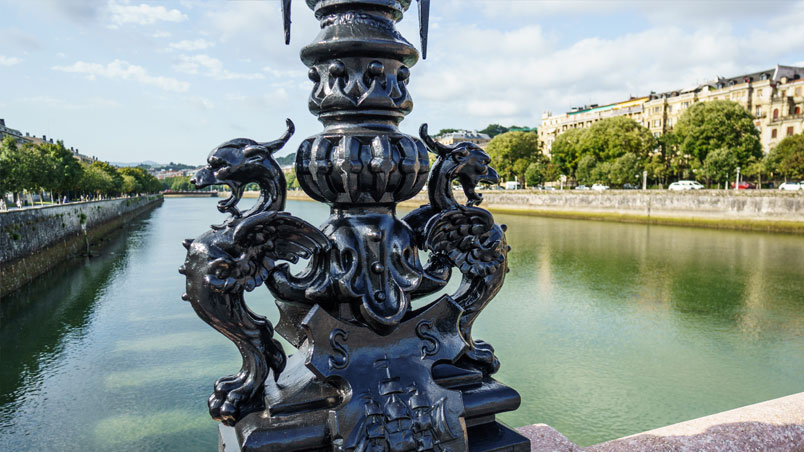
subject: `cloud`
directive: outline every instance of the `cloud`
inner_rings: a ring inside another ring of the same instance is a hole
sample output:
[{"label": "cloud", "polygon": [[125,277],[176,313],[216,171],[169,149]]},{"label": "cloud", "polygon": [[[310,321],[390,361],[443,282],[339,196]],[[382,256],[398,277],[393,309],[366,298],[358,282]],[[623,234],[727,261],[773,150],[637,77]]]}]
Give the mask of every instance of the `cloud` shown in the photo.
[{"label": "cloud", "polygon": [[161,38],[167,38],[172,36],[172,33],[165,31],[160,31],[153,33],[151,36],[158,39]]},{"label": "cloud", "polygon": [[[473,25],[457,20],[444,21],[431,35],[430,58],[415,67],[410,89],[419,112],[426,112],[430,117],[449,117],[455,124],[432,124],[436,127],[478,127],[503,120],[518,124],[538,125],[543,111],[562,112],[578,105],[615,102],[636,96],[688,87],[720,76],[731,76],[772,67],[775,63],[792,64],[801,59],[799,49],[804,48],[804,37],[800,25],[804,20],[804,2],[800,2],[775,18],[758,21],[749,27],[716,21],[700,26],[682,22],[678,25],[653,25],[646,23],[632,32],[567,39],[532,24],[502,28],[491,22]],[[508,2],[514,10],[533,8],[535,15],[541,2]],[[465,15],[470,10],[482,6],[476,3],[456,13]],[[764,37],[771,36],[779,38],[770,46]],[[574,1],[566,8],[577,7]],[[558,4],[551,3],[547,6],[558,8]]]},{"label": "cloud", "polygon": [[97,77],[101,77],[116,80],[129,80],[156,87],[166,91],[179,92],[186,92],[189,88],[189,83],[162,76],[153,76],[149,74],[146,69],[140,66],[133,65],[125,61],[116,59],[105,65],[97,63],[90,63],[79,61],[70,66],[53,66],[52,69],[59,71],[73,73],[85,74],[89,80],[93,80]]},{"label": "cloud", "polygon": [[202,54],[190,56],[184,55],[179,56],[173,67],[175,71],[195,75],[201,75],[220,80],[232,80],[239,79],[243,80],[264,79],[263,75],[259,73],[237,73],[231,72],[225,69],[221,61],[208,55]]},{"label": "cloud", "polygon": [[168,9],[163,6],[152,6],[147,4],[133,5],[124,5],[111,1],[108,6],[109,19],[113,28],[122,25],[130,23],[141,25],[150,25],[159,22],[180,22],[188,20],[188,16],[176,9]]},{"label": "cloud", "polygon": [[12,66],[21,62],[22,61],[20,58],[12,57],[8,57],[1,55],[0,56],[0,66]]},{"label": "cloud", "polygon": [[113,99],[97,96],[79,101],[75,101],[62,98],[56,98],[44,95],[37,95],[39,96],[28,97],[20,99],[20,101],[30,104],[65,110],[84,110],[102,108],[116,108],[122,105]]},{"label": "cloud", "polygon": [[215,43],[204,39],[199,39],[195,40],[183,40],[179,42],[169,43],[169,49],[173,50],[188,51],[193,51],[202,50],[206,49],[215,45]]}]

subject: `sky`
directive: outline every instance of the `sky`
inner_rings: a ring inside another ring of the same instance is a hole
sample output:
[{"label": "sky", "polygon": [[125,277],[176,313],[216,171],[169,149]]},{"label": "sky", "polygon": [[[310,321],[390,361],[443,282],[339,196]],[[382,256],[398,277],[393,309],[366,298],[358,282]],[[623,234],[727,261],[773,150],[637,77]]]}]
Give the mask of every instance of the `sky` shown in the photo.
[{"label": "sky", "polygon": [[[323,129],[306,108],[311,84],[298,55],[301,47],[314,39],[319,26],[303,0],[294,0],[291,46],[284,46],[279,0],[188,1],[98,0],[0,0],[0,116],[9,128],[62,140],[84,153],[111,162],[169,161],[200,165],[214,146],[238,136],[267,142],[281,136],[286,116],[295,121],[298,132],[279,155],[294,152],[301,140]],[[559,113],[584,104],[605,104],[647,94],[688,87],[722,76],[731,76],[771,68],[778,64],[804,66],[804,1],[672,1],[432,0],[429,57],[413,67],[409,88],[416,106],[400,128],[411,135],[426,121],[434,131],[444,128],[481,129],[491,123],[537,127],[544,111]],[[397,27],[414,45],[419,46],[415,6]]]}]

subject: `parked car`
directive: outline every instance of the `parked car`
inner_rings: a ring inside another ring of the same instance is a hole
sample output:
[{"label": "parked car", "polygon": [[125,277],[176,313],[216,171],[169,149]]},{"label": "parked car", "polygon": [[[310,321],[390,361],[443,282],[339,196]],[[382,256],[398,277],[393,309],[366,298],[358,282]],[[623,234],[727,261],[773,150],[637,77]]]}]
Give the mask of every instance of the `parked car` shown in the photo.
[{"label": "parked car", "polygon": [[551,187],[545,187],[544,190],[547,191],[553,191],[558,190],[554,187],[550,186]]},{"label": "parked car", "polygon": [[609,190],[610,188],[609,186],[601,184],[593,184],[593,185],[590,190],[601,191]]},{"label": "parked car", "polygon": [[624,183],[622,188],[625,190],[637,190],[641,188],[639,186],[628,183]]},{"label": "parked car", "polygon": [[579,185],[574,188],[576,190],[589,190],[590,188],[584,185]]},{"label": "parked car", "polygon": [[[749,189],[755,189],[754,185],[751,184],[747,182],[740,182],[738,186],[737,187],[738,190]],[[735,188],[735,184],[736,183],[732,182],[731,187],[733,189]]]},{"label": "parked car", "polygon": [[519,182],[515,181],[507,181],[509,182],[505,182],[505,189],[508,190],[517,190],[521,188],[521,186]]},{"label": "parked car", "polygon": [[696,181],[677,181],[679,182],[674,182],[669,185],[668,189],[674,191],[697,190],[702,189],[705,187]]},{"label": "parked car", "polygon": [[793,191],[804,190],[804,181],[798,183],[794,182],[786,182],[782,183],[779,187],[780,190]]}]

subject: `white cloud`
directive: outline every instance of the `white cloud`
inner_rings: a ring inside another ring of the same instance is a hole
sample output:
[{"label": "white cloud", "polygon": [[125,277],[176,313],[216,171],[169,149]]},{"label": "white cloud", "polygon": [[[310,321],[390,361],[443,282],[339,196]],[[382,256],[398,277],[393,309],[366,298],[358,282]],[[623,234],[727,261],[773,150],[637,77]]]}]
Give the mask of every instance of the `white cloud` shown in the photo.
[{"label": "white cloud", "polygon": [[163,6],[152,6],[147,4],[131,5],[120,4],[111,0],[108,6],[109,19],[112,27],[117,27],[129,23],[141,25],[150,25],[159,22],[180,22],[188,20],[188,16],[176,9],[168,9]]},{"label": "white cloud", "polygon": [[168,38],[172,36],[172,33],[165,31],[160,31],[153,33],[151,36],[158,39],[161,38]]},{"label": "white cloud", "polygon": [[215,43],[204,39],[197,39],[195,40],[183,40],[179,42],[170,43],[168,47],[172,50],[189,51],[203,50],[215,45]]},{"label": "white cloud", "polygon": [[11,66],[19,63],[22,61],[20,58],[12,57],[8,57],[1,55],[0,56],[0,66]]},{"label": "white cloud", "polygon": [[149,74],[146,69],[140,66],[133,65],[127,62],[117,59],[105,65],[97,63],[90,63],[79,61],[70,66],[53,66],[52,69],[65,72],[85,74],[89,80],[93,80],[97,77],[101,77],[111,79],[136,81],[143,84],[157,87],[165,91],[182,92],[186,92],[189,88],[189,83],[162,76],[153,76]]},{"label": "white cloud", "polygon": [[239,79],[243,80],[264,79],[263,75],[259,73],[237,73],[231,72],[225,69],[221,61],[208,55],[202,54],[190,56],[184,55],[179,56],[176,63],[173,67],[175,71],[195,75],[202,75],[221,80],[232,80]]}]

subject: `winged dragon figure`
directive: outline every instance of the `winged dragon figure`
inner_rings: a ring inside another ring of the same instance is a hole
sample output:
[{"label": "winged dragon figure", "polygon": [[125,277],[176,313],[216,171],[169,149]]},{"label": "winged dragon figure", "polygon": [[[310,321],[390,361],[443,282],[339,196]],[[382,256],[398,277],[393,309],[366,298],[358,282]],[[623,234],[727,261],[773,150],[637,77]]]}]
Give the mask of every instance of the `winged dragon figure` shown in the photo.
[{"label": "winged dragon figure", "polygon": [[[507,271],[507,254],[510,249],[505,240],[506,226],[496,224],[490,212],[477,206],[482,202],[482,195],[475,191],[480,182],[495,184],[499,182],[499,174],[490,166],[490,157],[482,148],[468,141],[449,146],[436,142],[430,137],[425,123],[420,130],[420,135],[430,151],[437,155],[428,182],[429,204],[413,211],[402,219],[416,232],[418,245],[431,253],[424,272],[431,274],[431,280],[439,279],[448,280],[452,267],[456,268],[463,274],[458,290],[450,296],[465,310],[460,322],[461,333],[469,348],[463,359],[465,364],[489,374],[495,373],[499,367],[499,363],[490,344],[473,339],[471,332],[473,325],[479,314],[501,289]],[[455,180],[461,185],[468,202],[464,205],[458,203],[454,197],[452,187]]]},{"label": "winged dragon figure", "polygon": [[[190,303],[201,318],[236,344],[242,356],[242,367],[238,373],[218,379],[208,402],[210,412],[213,418],[231,426],[245,413],[263,409],[262,390],[271,370],[275,379],[285,367],[287,358],[281,344],[273,338],[274,330],[270,321],[249,309],[245,302],[244,293],[259,287],[272,275],[281,274],[287,279],[293,279],[286,264],[277,264],[282,261],[294,263],[327,251],[330,246],[329,240],[314,226],[285,212],[286,180],[272,153],[282,148],[294,131],[293,123],[288,119],[288,131],[279,139],[265,144],[242,138],[226,142],[211,151],[205,165],[191,181],[199,188],[217,184],[230,186],[232,195],[219,203],[218,210],[231,215],[222,225],[213,225],[212,229],[194,240],[185,240],[184,245],[188,251],[186,260],[180,271],[186,278],[186,292],[182,298]],[[243,214],[237,207],[246,185],[255,181],[260,187],[260,198],[253,208]]]}]

